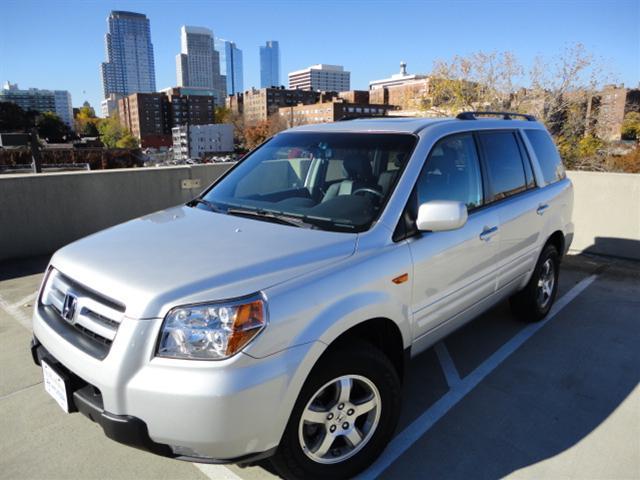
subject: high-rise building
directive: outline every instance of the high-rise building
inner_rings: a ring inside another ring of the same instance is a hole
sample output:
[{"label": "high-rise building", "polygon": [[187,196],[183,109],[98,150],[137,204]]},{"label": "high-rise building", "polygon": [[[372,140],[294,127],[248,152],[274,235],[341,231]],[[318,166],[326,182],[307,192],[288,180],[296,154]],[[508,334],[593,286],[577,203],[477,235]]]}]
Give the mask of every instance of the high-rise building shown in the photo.
[{"label": "high-rise building", "polygon": [[277,87],[280,86],[280,54],[278,41],[267,41],[265,46],[260,46],[260,78],[261,88]]},{"label": "high-rise building", "polygon": [[222,75],[226,77],[226,92],[227,96],[243,91],[243,59],[242,50],[239,49],[234,42],[229,41],[222,39],[216,39],[214,43],[220,55],[220,71]]},{"label": "high-rise building", "polygon": [[73,112],[71,96],[69,92],[65,90],[43,90],[35,88],[31,88],[24,90],[19,89],[18,85],[6,82],[0,91],[0,102],[9,102],[17,104],[24,110],[34,110],[40,112],[50,112],[54,113],[66,124],[73,129]]},{"label": "high-rise building", "polygon": [[338,92],[350,90],[350,72],[344,70],[343,66],[334,65],[318,64],[307,68],[289,73],[289,88],[294,89],[324,91],[334,91]]},{"label": "high-rise building", "polygon": [[[153,46],[151,42],[150,25],[148,18],[143,14],[124,11],[112,11],[107,19],[108,25],[108,31],[105,36],[105,44],[107,61],[102,63],[101,68],[103,87],[103,99],[110,99],[111,94],[125,96],[134,93],[150,93],[156,90]],[[107,110],[114,102],[103,103]],[[110,110],[102,113],[111,114]]]},{"label": "high-rise building", "polygon": [[220,72],[220,56],[214,45],[214,36],[212,31],[208,28],[188,26],[181,26],[181,53],[177,55],[176,60],[177,84],[182,87],[193,87],[213,90],[215,94],[215,106],[223,106],[226,98],[226,79]]}]

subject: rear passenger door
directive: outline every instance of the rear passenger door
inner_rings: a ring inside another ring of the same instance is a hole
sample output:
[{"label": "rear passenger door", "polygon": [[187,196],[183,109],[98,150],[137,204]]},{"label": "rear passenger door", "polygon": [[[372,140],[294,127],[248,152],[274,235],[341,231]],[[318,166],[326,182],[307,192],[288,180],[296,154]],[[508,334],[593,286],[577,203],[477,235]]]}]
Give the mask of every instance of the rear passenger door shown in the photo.
[{"label": "rear passenger door", "polygon": [[482,207],[484,200],[482,176],[474,135],[470,133],[461,133],[446,137],[437,142],[430,153],[417,181],[410,205],[417,211],[418,205],[432,200],[454,200],[466,203],[469,215],[467,223],[457,230],[419,233],[407,239],[414,265],[413,299],[412,310],[414,318],[414,346],[418,352],[429,343],[427,338],[422,345],[421,337],[469,309],[494,292],[497,269],[496,260],[498,249],[498,216],[494,211]]},{"label": "rear passenger door", "polygon": [[499,269],[497,277],[496,289],[508,288],[523,280],[528,272],[534,268],[538,253],[537,248],[542,227],[541,215],[537,214],[539,190],[536,186],[530,160],[518,132],[514,130],[500,130],[496,131],[481,131],[477,133],[485,171],[487,208],[497,213],[500,227],[498,262]]}]

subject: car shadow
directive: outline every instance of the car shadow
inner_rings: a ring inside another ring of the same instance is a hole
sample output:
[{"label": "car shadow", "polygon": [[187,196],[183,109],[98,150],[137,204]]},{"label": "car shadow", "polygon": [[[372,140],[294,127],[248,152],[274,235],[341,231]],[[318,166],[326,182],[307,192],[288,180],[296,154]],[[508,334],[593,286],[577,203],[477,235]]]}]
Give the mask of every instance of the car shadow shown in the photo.
[{"label": "car shadow", "polygon": [[[386,470],[380,478],[399,478],[488,479],[499,478],[556,456],[578,444],[591,434],[618,409],[640,382],[640,330],[637,326],[640,292],[640,271],[625,277],[599,268],[600,278],[559,313],[455,406]],[[502,303],[447,338],[445,343],[460,373],[464,377],[521,328],[508,312],[508,304]],[[408,391],[425,381],[418,365],[418,373],[410,375]],[[609,439],[607,443],[632,439],[633,432],[620,432],[621,440]],[[582,278],[599,266],[595,264],[581,273]],[[570,270],[566,277],[573,283],[579,281]],[[406,402],[416,402],[415,398],[408,397]],[[598,461],[609,462],[604,456]],[[595,456],[606,453],[594,451]],[[611,464],[611,468],[625,466]]]}]

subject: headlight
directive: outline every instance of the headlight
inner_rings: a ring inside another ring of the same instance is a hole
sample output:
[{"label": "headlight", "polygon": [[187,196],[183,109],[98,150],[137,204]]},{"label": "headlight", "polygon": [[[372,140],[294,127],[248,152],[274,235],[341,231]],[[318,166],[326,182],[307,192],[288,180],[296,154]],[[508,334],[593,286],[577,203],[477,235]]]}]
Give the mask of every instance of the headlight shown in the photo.
[{"label": "headlight", "polygon": [[183,306],[172,309],[167,315],[163,324],[157,355],[162,357],[217,360],[227,358],[237,353],[263,329],[267,322],[266,304],[260,295],[235,301],[209,303]]}]

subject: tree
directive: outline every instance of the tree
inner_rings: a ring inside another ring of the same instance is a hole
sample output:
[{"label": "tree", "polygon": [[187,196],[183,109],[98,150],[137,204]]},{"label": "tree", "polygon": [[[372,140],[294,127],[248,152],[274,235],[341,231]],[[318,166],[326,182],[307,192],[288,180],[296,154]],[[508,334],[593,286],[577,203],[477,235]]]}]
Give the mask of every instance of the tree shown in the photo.
[{"label": "tree", "polygon": [[98,128],[99,119],[96,118],[94,109],[86,101],[83,106],[79,110],[74,120],[75,122],[76,131],[80,136],[87,137],[94,137],[99,135]]},{"label": "tree", "polygon": [[630,111],[625,116],[622,124],[622,128],[621,135],[623,140],[640,140],[640,112]]},{"label": "tree", "polygon": [[134,149],[139,148],[139,143],[138,139],[129,133],[125,133],[125,135],[116,142],[116,147],[121,148]]},{"label": "tree", "polygon": [[[113,116],[102,120],[98,125],[98,131],[99,131],[102,143],[108,148],[130,148],[128,147],[121,147],[117,144],[122,140],[126,144],[132,144],[131,140],[124,138],[132,134],[120,124],[117,118]],[[136,142],[136,148],[137,146],[137,139],[133,137]]]},{"label": "tree", "polygon": [[49,143],[62,143],[71,139],[71,130],[54,112],[44,112],[38,116],[36,120],[36,125],[39,137],[44,139]]},{"label": "tree", "polygon": [[255,148],[268,139],[277,133],[286,129],[287,128],[286,121],[279,115],[276,114],[269,117],[268,119],[249,126],[245,126],[243,130],[244,146],[250,150]]},{"label": "tree", "polygon": [[5,132],[22,132],[29,131],[35,124],[35,120],[39,113],[32,110],[26,111],[16,104],[11,102],[0,102],[0,131]]},{"label": "tree", "polygon": [[438,60],[434,63],[428,95],[421,107],[433,113],[449,115],[464,110],[501,110],[510,102],[515,89],[516,79],[522,75],[523,69],[513,53],[507,51],[489,53],[479,52],[473,53],[468,56],[456,56],[450,61]]}]

